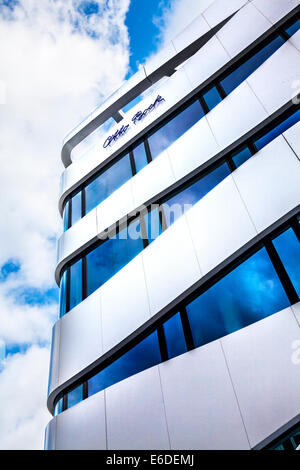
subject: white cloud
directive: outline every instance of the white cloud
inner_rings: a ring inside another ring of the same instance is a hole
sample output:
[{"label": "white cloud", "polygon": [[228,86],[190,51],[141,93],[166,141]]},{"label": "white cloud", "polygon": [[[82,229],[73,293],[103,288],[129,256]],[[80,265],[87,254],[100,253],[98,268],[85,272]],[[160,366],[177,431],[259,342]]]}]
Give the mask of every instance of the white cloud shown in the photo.
[{"label": "white cloud", "polygon": [[45,348],[41,348],[34,346],[24,354],[16,354],[8,358],[4,369],[0,375],[0,387],[1,391],[0,410],[1,421],[0,422],[0,449],[43,449],[45,426],[51,417],[45,406],[47,390],[49,355],[49,351]]},{"label": "white cloud", "polygon": [[46,409],[46,390],[49,366],[49,355],[47,350],[37,345],[50,342],[51,326],[57,314],[57,305],[23,305],[15,293],[23,290],[35,288],[44,291],[54,287],[54,270],[56,258],[56,238],[61,232],[61,223],[57,208],[59,181],[61,171],[60,152],[63,137],[123,81],[128,69],[129,57],[129,40],[124,21],[130,0],[99,0],[91,2],[99,9],[99,13],[87,16],[80,13],[85,7],[87,2],[76,0],[20,0],[13,9],[5,7],[0,0],[0,82],[1,86],[0,119],[0,148],[1,170],[0,181],[1,213],[1,236],[0,267],[10,259],[18,260],[21,267],[17,273],[11,275],[0,284],[0,339],[7,344],[25,343],[36,344],[23,355],[15,355],[8,360],[0,375],[1,402],[0,407],[0,448],[43,448],[44,425],[50,417]]},{"label": "white cloud", "polygon": [[160,30],[160,44],[164,45],[171,41],[172,39],[186,27],[200,14],[212,4],[216,0],[172,0],[164,9],[161,17],[155,19],[156,23]]}]

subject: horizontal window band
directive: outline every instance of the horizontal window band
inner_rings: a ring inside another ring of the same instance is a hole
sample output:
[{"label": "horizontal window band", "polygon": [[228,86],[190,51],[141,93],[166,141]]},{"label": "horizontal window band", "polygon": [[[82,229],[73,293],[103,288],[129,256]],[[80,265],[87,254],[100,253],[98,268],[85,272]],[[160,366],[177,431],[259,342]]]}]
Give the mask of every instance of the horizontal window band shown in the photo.
[{"label": "horizontal window band", "polygon": [[[157,329],[159,325],[171,318],[177,312],[182,311],[185,307],[232,271],[253,255],[263,248],[266,242],[277,237],[296,223],[297,220],[296,229],[299,233],[299,221],[295,218],[299,215],[300,207],[299,205],[250,241],[211,271],[183,293],[175,299],[167,306],[155,315],[125,339],[90,365],[51,393],[48,398],[48,408],[52,414],[54,410],[54,402],[56,403],[62,395],[71,391],[76,387],[96,374],[119,358]],[[300,301],[299,297],[295,300]]]},{"label": "horizontal window band", "polygon": [[[147,201],[143,205],[138,207],[123,217],[118,221],[90,240],[84,245],[80,247],[80,251],[63,260],[56,268],[56,280],[59,286],[62,274],[67,268],[94,249],[101,245],[105,240],[99,241],[105,234],[109,235],[115,231],[117,226],[118,231],[123,229],[137,217],[144,214],[145,208],[149,210],[151,206],[162,204],[204,177],[225,162],[229,164],[228,159],[232,160],[231,156],[245,146],[252,147],[253,156],[258,151],[254,146],[253,142],[260,137],[265,135],[288,118],[292,116],[300,110],[300,105],[295,105],[291,100],[263,121],[225,149],[176,182]],[[229,165],[231,173],[236,169],[236,165],[231,166]]]},{"label": "horizontal window band", "polygon": [[85,186],[89,183],[88,182],[103,172],[112,164],[127,153],[143,139],[147,135],[160,128],[183,110],[196,99],[199,99],[199,94],[204,92],[213,86],[214,82],[221,80],[239,66],[242,61],[245,61],[261,47],[269,42],[274,37],[278,34],[280,30],[294,18],[298,18],[300,7],[298,6],[274,25],[260,37],[208,79],[190,93],[180,102],[175,105],[162,116],[154,123],[149,124],[149,126],[143,130],[143,138],[141,135],[134,137],[132,141],[125,143],[123,147],[116,152],[86,175],[74,186],[68,190],[60,197],[59,208],[61,215],[68,198]]}]

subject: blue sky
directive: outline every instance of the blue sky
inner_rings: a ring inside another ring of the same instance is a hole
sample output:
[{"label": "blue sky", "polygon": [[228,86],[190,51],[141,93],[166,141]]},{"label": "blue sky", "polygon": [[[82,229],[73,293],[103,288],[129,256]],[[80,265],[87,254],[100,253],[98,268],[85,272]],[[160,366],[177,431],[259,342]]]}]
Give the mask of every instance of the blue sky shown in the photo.
[{"label": "blue sky", "polygon": [[0,449],[42,449],[45,424],[51,419],[46,407],[46,398],[49,369],[49,356],[52,325],[58,318],[58,289],[54,280],[56,257],[56,241],[62,234],[62,222],[57,209],[60,176],[63,169],[60,159],[62,138],[113,92],[153,54],[184,27],[213,0],[45,0],[0,0],[0,134],[0,156],[1,164],[0,198],[6,202],[2,206],[0,265]]}]

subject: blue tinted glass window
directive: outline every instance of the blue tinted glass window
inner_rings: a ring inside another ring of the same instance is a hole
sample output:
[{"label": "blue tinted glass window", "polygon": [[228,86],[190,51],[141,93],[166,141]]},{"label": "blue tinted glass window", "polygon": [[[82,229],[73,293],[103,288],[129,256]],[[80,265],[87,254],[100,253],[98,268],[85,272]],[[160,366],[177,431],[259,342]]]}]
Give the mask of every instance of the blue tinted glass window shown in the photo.
[{"label": "blue tinted glass window", "polygon": [[64,316],[66,313],[66,302],[67,282],[67,269],[63,274],[61,278],[60,287],[59,301],[60,305],[60,317]]},{"label": "blue tinted glass window", "polygon": [[285,29],[285,30],[289,36],[292,36],[299,30],[300,26],[300,21],[298,18],[293,24],[286,28]]},{"label": "blue tinted glass window", "polygon": [[230,174],[230,171],[226,163],[224,163],[197,181],[189,187],[174,196],[167,201],[163,205],[165,216],[167,226],[171,225],[176,220],[191,206],[198,202],[203,197],[212,189],[223,180],[226,176]]},{"label": "blue tinted glass window", "polygon": [[135,220],[127,227],[121,231],[113,238],[108,239],[86,256],[87,266],[87,291],[88,295],[97,289],[131,260],[143,249],[143,242],[139,220]]},{"label": "blue tinted glass window", "polygon": [[172,317],[167,321],[163,325],[165,335],[168,354],[168,359],[170,359],[186,352],[187,350],[180,314],[178,313]]},{"label": "blue tinted glass window", "polygon": [[260,150],[270,142],[280,135],[295,124],[300,121],[300,109],[285,120],[280,124],[260,138],[258,139],[254,142],[257,149]]},{"label": "blue tinted glass window", "polygon": [[285,40],[279,36],[272,41],[253,56],[232,72],[232,73],[220,82],[226,94],[229,94],[250,75],[263,63],[278,49],[285,43]]},{"label": "blue tinted glass window", "polygon": [[70,310],[82,301],[82,260],[80,259],[70,267]]},{"label": "blue tinted glass window", "polygon": [[133,154],[135,163],[136,171],[137,173],[148,164],[144,143],[143,142],[133,149]]},{"label": "blue tinted glass window", "polygon": [[200,346],[221,337],[247,326],[285,308],[290,304],[272,264],[264,247],[192,302],[186,307],[194,341],[196,347]]},{"label": "blue tinted glass window", "polygon": [[69,200],[68,200],[65,206],[63,214],[63,223],[64,231],[66,231],[69,227],[69,210],[70,204]]},{"label": "blue tinted glass window", "polygon": [[245,147],[232,156],[232,158],[236,166],[237,167],[238,167],[244,163],[246,161],[252,156],[252,154],[248,147]]},{"label": "blue tinted glass window", "polygon": [[71,212],[71,226],[73,226],[77,221],[81,219],[82,212],[81,209],[81,191],[72,197]]},{"label": "blue tinted glass window", "polygon": [[161,358],[158,340],[157,332],[154,332],[106,368],[93,377],[88,382],[88,395],[90,396],[124,379],[151,367],[161,362]]},{"label": "blue tinted glass window", "polygon": [[204,116],[202,108],[199,102],[200,101],[196,101],[176,116],[153,134],[148,138],[152,158],[155,158],[170,145],[182,135],[198,121]]},{"label": "blue tinted glass window", "polygon": [[203,97],[207,105],[209,110],[211,110],[218,104],[222,101],[222,99],[216,87],[213,87],[207,92],[203,95]]},{"label": "blue tinted glass window", "polygon": [[104,200],[111,194],[132,177],[132,173],[129,155],[125,155],[125,156],[115,163],[105,171],[89,184],[86,187],[86,214],[90,211]]},{"label": "blue tinted glass window", "polygon": [[83,400],[83,387],[84,386],[80,385],[79,386],[68,393],[68,408],[70,408]]},{"label": "blue tinted glass window", "polygon": [[159,213],[159,208],[157,207],[152,210],[144,215],[144,218],[147,234],[149,244],[157,238],[162,232],[162,228]]},{"label": "blue tinted glass window", "polygon": [[292,228],[290,228],[274,239],[273,243],[286,270],[291,280],[298,295],[300,296],[300,244],[297,237]]}]

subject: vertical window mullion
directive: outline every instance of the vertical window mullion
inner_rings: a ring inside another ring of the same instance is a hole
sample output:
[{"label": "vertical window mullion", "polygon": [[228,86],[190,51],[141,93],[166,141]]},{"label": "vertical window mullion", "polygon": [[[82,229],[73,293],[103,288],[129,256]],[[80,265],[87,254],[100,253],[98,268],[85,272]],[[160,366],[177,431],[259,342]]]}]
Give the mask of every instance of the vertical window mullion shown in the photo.
[{"label": "vertical window mullion", "polygon": [[200,104],[205,115],[208,114],[209,110],[208,106],[205,101],[203,97],[203,92],[201,92],[198,97]]},{"label": "vertical window mullion", "polygon": [[70,197],[69,200],[69,204],[68,219],[68,228],[70,228],[72,224],[72,197]]},{"label": "vertical window mullion", "polygon": [[270,240],[265,240],[264,245],[270,258],[276,272],[279,278],[289,300],[291,304],[294,304],[300,301],[297,293],[283,264],[273,244]]},{"label": "vertical window mullion", "polygon": [[144,249],[149,245],[149,241],[148,237],[147,228],[144,217],[150,215],[150,214],[147,210],[147,212],[140,214],[139,217],[141,229],[143,245]]},{"label": "vertical window mullion", "polygon": [[233,173],[237,168],[237,167],[230,155],[226,157],[225,160],[228,166],[231,173]]},{"label": "vertical window mullion", "polygon": [[63,396],[62,411],[64,411],[68,409],[68,396],[66,392]]},{"label": "vertical window mullion", "polygon": [[149,164],[152,160],[152,159],[149,143],[147,137],[144,141],[144,143],[147,159],[147,160]]},{"label": "vertical window mullion", "polygon": [[136,169],[135,161],[134,160],[133,151],[132,148],[129,152],[129,156],[131,167],[133,177],[137,172]]},{"label": "vertical window mullion", "polygon": [[86,258],[85,255],[82,259],[82,300],[84,300],[87,296],[87,267]]},{"label": "vertical window mullion", "polygon": [[88,382],[87,380],[83,382],[82,387],[83,387],[82,394],[82,398],[84,401],[87,397],[88,399]]},{"label": "vertical window mullion", "polygon": [[187,347],[188,351],[195,349],[195,347],[191,329],[189,321],[186,310],[185,308],[181,308],[180,311],[180,316],[182,324],[184,334]]},{"label": "vertical window mullion", "polygon": [[85,189],[83,186],[81,193],[81,215],[83,218],[86,214],[86,196]]},{"label": "vertical window mullion", "polygon": [[291,226],[294,232],[297,237],[297,238],[300,243],[300,229],[299,224],[297,220],[297,218],[294,218],[291,222]]},{"label": "vertical window mullion", "polygon": [[220,82],[218,80],[215,84],[216,88],[220,95],[223,101],[227,96],[227,95]]},{"label": "vertical window mullion", "polygon": [[168,354],[166,341],[163,325],[160,325],[157,329],[158,338],[159,342],[161,357],[162,362],[168,360]]}]

